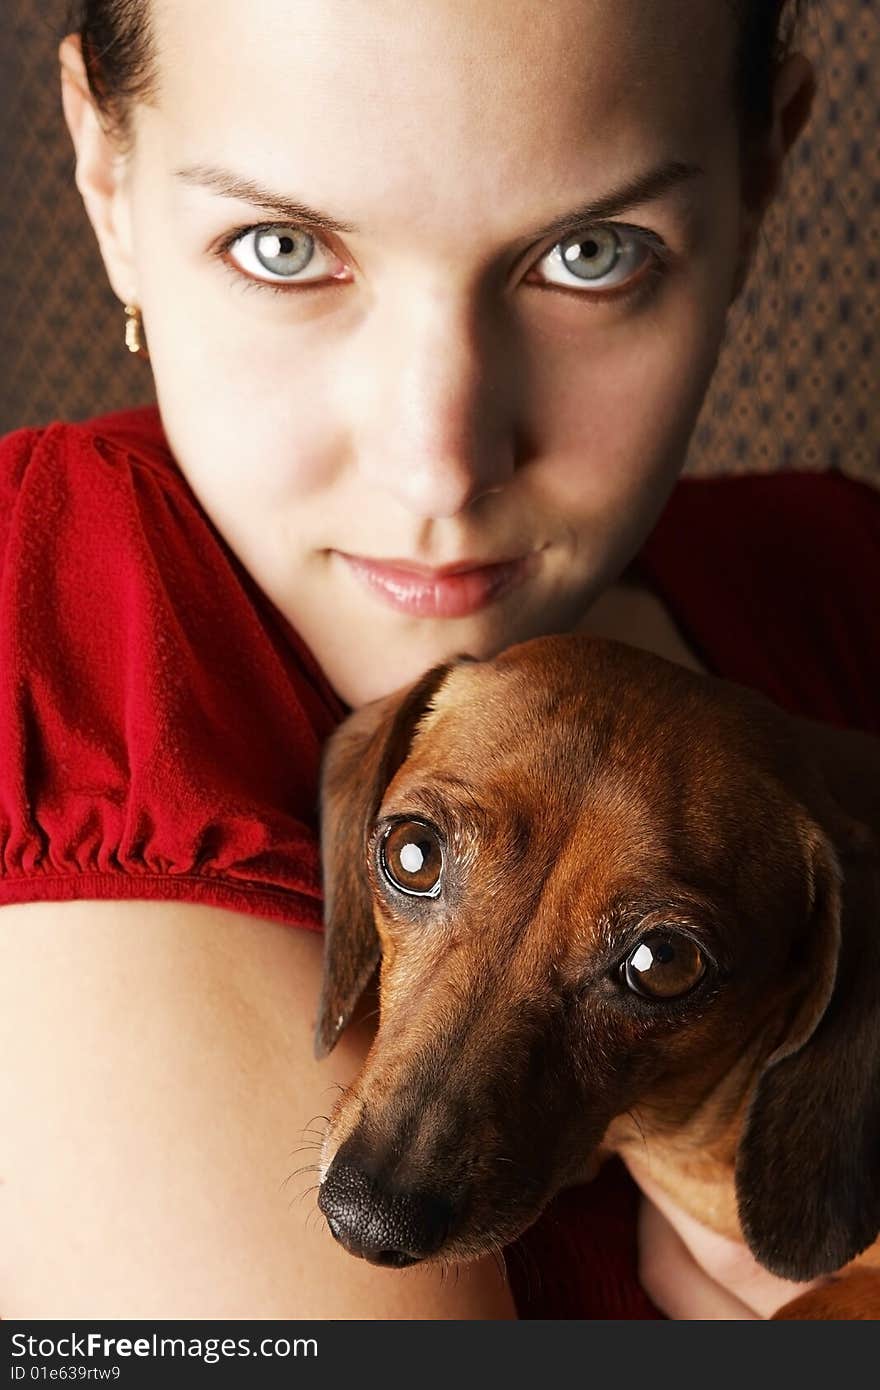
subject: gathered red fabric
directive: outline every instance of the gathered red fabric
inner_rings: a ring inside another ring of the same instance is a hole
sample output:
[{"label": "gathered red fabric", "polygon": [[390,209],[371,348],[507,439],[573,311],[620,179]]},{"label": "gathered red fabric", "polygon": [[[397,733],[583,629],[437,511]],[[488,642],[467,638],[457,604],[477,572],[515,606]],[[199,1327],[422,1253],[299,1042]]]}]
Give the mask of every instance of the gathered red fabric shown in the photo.
[{"label": "gathered red fabric", "polygon": [[314,928],[321,924],[321,890],[316,834],[317,777],[322,743],[346,712],[298,635],[259,590],[201,509],[167,449],[156,409],[148,408],[76,425],[59,424],[7,436],[0,453],[0,902],[72,898],[175,898],[199,901]]},{"label": "gathered red fabric", "polygon": [[[0,904],[65,899],[170,898],[210,904],[314,930],[322,924],[317,794],[321,746],[348,711],[297,633],[246,572],[202,509],[169,451],[155,406],[79,422],[17,431],[0,441]],[[880,564],[880,493],[839,475],[785,474],[680,481],[634,569],[663,600],[709,671],[760,689],[793,713],[880,733],[880,669],[874,619]],[[635,1225],[638,1193],[616,1160],[591,1184],[564,1192],[510,1251],[508,1267],[521,1318],[638,1318],[660,1317],[637,1283]]]}]

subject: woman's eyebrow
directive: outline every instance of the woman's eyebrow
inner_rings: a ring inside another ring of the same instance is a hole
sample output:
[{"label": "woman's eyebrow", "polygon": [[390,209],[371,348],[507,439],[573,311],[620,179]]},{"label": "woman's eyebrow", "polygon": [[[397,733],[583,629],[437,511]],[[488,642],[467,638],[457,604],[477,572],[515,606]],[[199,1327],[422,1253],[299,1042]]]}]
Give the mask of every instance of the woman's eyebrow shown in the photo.
[{"label": "woman's eyebrow", "polygon": [[[661,197],[684,183],[705,175],[705,168],[693,162],[673,160],[640,174],[605,194],[555,218],[549,223],[530,234],[529,240],[543,240],[550,237],[558,238],[586,223],[614,216]],[[173,176],[186,183],[205,187],[223,196],[248,203],[296,223],[304,223],[319,229],[344,235],[359,235],[358,227],[312,207],[303,202],[275,192],[222,167],[196,163],[173,170]]]}]

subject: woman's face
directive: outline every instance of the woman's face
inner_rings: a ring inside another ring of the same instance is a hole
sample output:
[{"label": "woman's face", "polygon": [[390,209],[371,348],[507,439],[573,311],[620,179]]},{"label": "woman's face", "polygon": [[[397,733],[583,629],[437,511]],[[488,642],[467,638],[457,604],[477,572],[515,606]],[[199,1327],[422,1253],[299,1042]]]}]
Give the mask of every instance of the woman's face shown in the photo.
[{"label": "woman's face", "polygon": [[[131,246],[131,297],[141,304],[163,422],[180,468],[228,544],[307,643],[344,700],[355,706],[407,683],[434,662],[465,651],[481,659],[527,637],[571,628],[638,549],[671,490],[717,353],[735,280],[746,214],[739,201],[737,138],[731,84],[734,20],[718,0],[551,0],[428,0],[253,0],[238,6],[199,0],[151,0],[161,83],[156,105],[136,108],[134,149],[120,190]],[[440,568],[530,556],[519,584],[494,598],[469,581],[470,611],[433,611],[431,583],[419,611],[401,610],[358,575],[343,555]],[[345,227],[317,226],[314,209]]]}]

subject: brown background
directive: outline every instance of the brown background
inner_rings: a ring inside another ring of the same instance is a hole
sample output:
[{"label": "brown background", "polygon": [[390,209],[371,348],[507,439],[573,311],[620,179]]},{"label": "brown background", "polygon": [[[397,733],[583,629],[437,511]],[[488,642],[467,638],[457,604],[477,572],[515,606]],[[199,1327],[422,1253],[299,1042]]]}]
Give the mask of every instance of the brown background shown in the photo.
[{"label": "brown background", "polygon": [[[880,245],[880,9],[874,0],[810,0],[799,45],[817,65],[819,92],[811,121],[792,158],[781,196],[769,214],[750,282],[731,314],[727,341],[692,442],[688,470],[702,473],[835,468],[880,486],[880,346],[877,339]],[[61,111],[55,48],[63,26],[64,4],[4,0],[0,81],[0,163],[4,176],[0,207],[0,432],[53,419],[76,419],[153,399],[149,366],[123,350],[123,311],[109,288],[73,177],[73,153]]]}]

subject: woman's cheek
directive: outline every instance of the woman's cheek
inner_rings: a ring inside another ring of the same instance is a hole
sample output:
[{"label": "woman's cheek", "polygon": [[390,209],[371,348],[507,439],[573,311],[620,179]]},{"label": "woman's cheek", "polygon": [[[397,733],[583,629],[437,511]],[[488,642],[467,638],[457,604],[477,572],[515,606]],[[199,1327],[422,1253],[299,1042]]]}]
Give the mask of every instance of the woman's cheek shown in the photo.
[{"label": "woman's cheek", "polygon": [[557,351],[549,351],[546,331],[532,365],[531,431],[539,456],[559,461],[557,502],[586,513],[640,484],[679,467],[717,355],[724,320],[709,321],[692,294],[678,293],[674,300],[601,330],[591,327],[592,309],[585,307],[581,341],[572,341],[572,329]]},{"label": "woman's cheek", "polygon": [[242,505],[251,511],[257,499],[269,510],[295,497],[305,498],[324,488],[334,475],[341,445],[340,425],[328,397],[326,378],[318,355],[296,352],[296,327],[289,327],[285,336],[238,332],[236,323],[224,325],[222,315],[203,317],[203,350],[193,351],[193,337],[178,311],[161,316],[160,330],[149,339],[160,409],[169,443],[187,478],[206,506],[210,497],[215,517],[233,520]]}]

